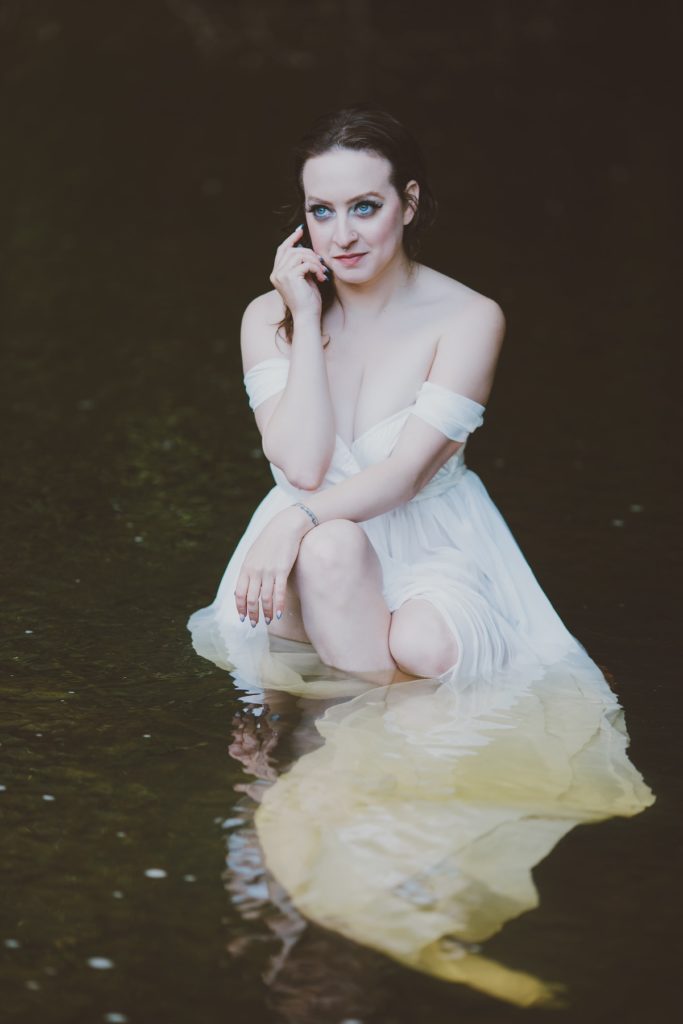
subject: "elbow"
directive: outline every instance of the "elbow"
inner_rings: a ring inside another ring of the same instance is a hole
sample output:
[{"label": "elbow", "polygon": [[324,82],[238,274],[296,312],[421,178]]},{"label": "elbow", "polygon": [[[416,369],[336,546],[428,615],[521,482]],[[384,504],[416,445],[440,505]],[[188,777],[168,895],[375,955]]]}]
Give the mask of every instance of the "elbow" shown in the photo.
[{"label": "elbow", "polygon": [[319,489],[325,479],[326,467],[315,468],[295,464],[290,460],[269,449],[264,445],[264,453],[269,462],[278,467],[292,486],[300,490],[315,491]]},{"label": "elbow", "polygon": [[325,473],[313,473],[299,469],[293,468],[289,470],[283,469],[287,478],[292,485],[298,489],[313,492],[318,490],[324,481]]},{"label": "elbow", "polygon": [[264,438],[262,447],[267,460],[282,471],[291,485],[301,490],[314,491],[318,490],[324,481],[332,453],[325,463],[314,464],[312,460],[302,463],[301,458],[295,459],[296,453],[291,451],[280,451],[271,446],[268,438]]}]

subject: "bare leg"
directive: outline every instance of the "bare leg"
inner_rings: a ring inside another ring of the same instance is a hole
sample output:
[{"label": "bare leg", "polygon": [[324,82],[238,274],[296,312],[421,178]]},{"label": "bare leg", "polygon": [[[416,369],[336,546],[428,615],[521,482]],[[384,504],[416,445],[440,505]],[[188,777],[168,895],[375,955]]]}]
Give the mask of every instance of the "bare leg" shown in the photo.
[{"label": "bare leg", "polygon": [[297,585],[294,571],[291,571],[287,582],[283,606],[283,614],[281,619],[274,618],[267,627],[269,635],[309,644],[312,642],[306,631],[301,614],[301,608]]},{"label": "bare leg", "polygon": [[407,672],[419,671],[421,675],[431,677],[439,675],[454,666],[459,655],[459,648],[456,640],[439,610],[428,600],[420,598],[410,598],[393,612],[389,638],[390,650],[397,664]]},{"label": "bare leg", "polygon": [[343,670],[363,675],[381,684],[413,677],[400,671],[389,649],[389,635],[391,616],[382,592],[382,569],[376,553],[362,528],[349,520],[338,519],[322,523],[305,535],[293,569],[305,631],[323,662]]}]

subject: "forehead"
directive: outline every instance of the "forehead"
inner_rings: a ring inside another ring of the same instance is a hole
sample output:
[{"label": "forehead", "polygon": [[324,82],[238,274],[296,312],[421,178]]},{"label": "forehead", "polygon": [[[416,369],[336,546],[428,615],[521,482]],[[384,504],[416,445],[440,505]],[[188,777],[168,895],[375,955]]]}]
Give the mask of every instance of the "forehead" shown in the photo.
[{"label": "forehead", "polygon": [[350,198],[366,191],[378,191],[386,194],[390,187],[389,179],[391,171],[391,164],[385,157],[369,151],[334,148],[320,155],[308,159],[304,165],[302,175],[302,182],[306,196],[313,195],[330,201],[342,203]]}]

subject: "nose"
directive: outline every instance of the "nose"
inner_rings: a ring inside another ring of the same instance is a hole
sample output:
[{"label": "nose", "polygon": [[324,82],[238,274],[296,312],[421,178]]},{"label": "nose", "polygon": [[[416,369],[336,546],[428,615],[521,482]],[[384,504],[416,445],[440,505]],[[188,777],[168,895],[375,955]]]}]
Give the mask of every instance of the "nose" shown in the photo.
[{"label": "nose", "polygon": [[344,214],[339,214],[335,219],[335,227],[333,235],[333,242],[341,249],[347,249],[358,237],[357,233],[350,224],[348,216]]}]

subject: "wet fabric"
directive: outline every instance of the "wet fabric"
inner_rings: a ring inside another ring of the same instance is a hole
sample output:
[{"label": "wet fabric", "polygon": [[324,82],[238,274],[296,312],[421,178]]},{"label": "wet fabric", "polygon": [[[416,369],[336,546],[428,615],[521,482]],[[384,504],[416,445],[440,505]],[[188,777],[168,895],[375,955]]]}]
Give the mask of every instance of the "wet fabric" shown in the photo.
[{"label": "wet fabric", "polygon": [[[302,755],[264,791],[255,815],[256,831],[266,865],[303,916],[426,974],[471,987],[517,1006],[562,1006],[565,997],[560,956],[556,962],[558,976],[547,980],[492,959],[480,946],[510,921],[540,904],[532,870],[574,826],[636,815],[652,804],[655,797],[627,756],[628,737],[620,704],[598,668],[577,650],[557,665],[538,670],[533,679],[502,674],[497,681],[459,693],[431,678],[371,688],[352,697],[352,677],[347,677],[349,699],[327,708],[315,723],[324,744]],[[273,659],[296,665],[308,684],[308,696],[345,692],[342,673],[325,685],[325,665],[306,659],[305,645],[283,642]]]},{"label": "wet fabric", "polygon": [[[412,500],[361,524],[382,564],[384,596],[391,611],[413,596],[428,599],[441,613],[458,641],[458,662],[439,676],[381,686],[322,662],[311,644],[269,636],[261,615],[255,628],[238,618],[233,593],[245,553],[274,514],[310,493],[294,488],[279,468],[271,464],[275,484],[259,504],[230,559],[213,603],[191,615],[188,624],[196,652],[231,672],[243,702],[273,701],[277,690],[305,700],[309,707],[335,700],[314,722],[320,739],[256,794],[255,833],[270,893],[274,879],[302,917],[376,950],[411,968],[521,1007],[563,1005],[563,985],[484,955],[481,945],[509,921],[539,904],[532,870],[575,825],[636,815],[655,799],[627,756],[628,739],[620,706],[601,670],[555,612],[479,476],[464,463],[466,438],[483,423],[484,406],[439,385],[424,381],[411,405],[378,422],[349,445],[338,435],[323,489],[389,456],[409,415],[417,415],[463,445]],[[252,409],[286,386],[288,361],[279,357],[260,362],[244,378]]]}]

